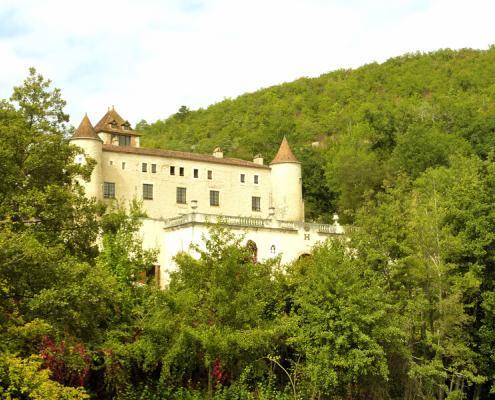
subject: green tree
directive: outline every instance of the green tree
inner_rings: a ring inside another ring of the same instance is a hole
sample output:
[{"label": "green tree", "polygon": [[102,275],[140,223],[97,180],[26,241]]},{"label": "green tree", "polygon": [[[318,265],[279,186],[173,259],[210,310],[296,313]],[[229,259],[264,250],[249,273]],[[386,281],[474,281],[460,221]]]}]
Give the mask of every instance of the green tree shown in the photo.
[{"label": "green tree", "polygon": [[67,142],[64,137],[66,132],[63,122],[67,118],[60,108],[66,103],[60,99],[60,90],[49,91],[50,81],[46,81],[31,68],[30,76],[22,86],[15,88],[11,103],[3,100],[0,104],[0,211],[0,221],[3,227],[9,224],[9,228],[16,232],[28,230],[41,240],[65,245],[76,255],[89,259],[96,254],[95,240],[98,230],[97,221],[98,207],[86,199],[74,182],[77,175],[89,177],[92,165],[84,166],[76,165],[73,161],[78,149]]},{"label": "green tree", "polygon": [[[68,119],[61,109],[65,104],[58,89],[50,90],[50,83],[32,69],[24,85],[15,88],[10,102],[4,100],[0,102],[0,244],[0,286],[2,295],[0,301],[0,338],[2,352],[14,352],[20,358],[12,358],[12,362],[29,369],[33,381],[19,381],[23,386],[9,386],[13,390],[28,390],[33,383],[33,393],[40,384],[57,394],[47,393],[45,398],[64,398],[75,392],[74,398],[85,398],[80,391],[64,391],[63,387],[47,382],[50,370],[59,382],[69,382],[73,369],[62,367],[55,375],[54,366],[46,362],[42,365],[48,369],[35,374],[38,367],[29,361],[29,355],[39,353],[48,339],[60,344],[74,343],[75,349],[91,347],[103,342],[105,330],[118,319],[119,292],[112,276],[94,265],[97,252],[96,240],[102,207],[86,199],[74,179],[78,175],[89,177],[92,165],[82,167],[74,164],[73,160],[79,150],[67,142],[64,122]],[[77,351],[60,358],[61,363],[71,362]],[[14,376],[7,371],[5,377]],[[42,394],[32,394],[37,399]]]},{"label": "green tree", "polygon": [[41,133],[47,134],[48,132],[55,133],[60,133],[60,129],[65,127],[64,123],[69,121],[69,116],[63,112],[66,102],[62,99],[60,89],[56,88],[50,91],[51,80],[44,80],[42,75],[37,73],[35,68],[31,67],[29,70],[29,76],[24,82],[22,86],[14,87],[13,93],[10,99],[21,113],[29,129],[34,129]]},{"label": "green tree", "polygon": [[297,152],[297,156],[302,165],[302,174],[304,178],[302,183],[303,187],[304,208],[306,220],[317,221],[328,223],[332,220],[332,215],[336,210],[336,190],[328,185],[325,175],[325,155],[324,150],[307,146]]},{"label": "green tree", "polygon": [[485,320],[490,325],[489,303],[484,303],[484,287],[492,280],[485,275],[490,269],[491,237],[487,225],[492,217],[491,176],[486,174],[485,163],[476,158],[458,157],[452,160],[450,168],[442,167],[427,170],[415,180],[400,179],[395,187],[388,190],[362,211],[358,220],[361,228],[355,242],[358,254],[385,278],[398,315],[403,316],[402,327],[408,345],[406,369],[393,379],[402,383],[402,398],[411,399],[420,396],[427,398],[459,398],[471,391],[478,396],[483,392],[492,361],[477,349],[481,339],[478,332],[483,313],[480,304],[488,304]]},{"label": "green tree", "polygon": [[390,161],[394,171],[400,173],[404,173],[414,178],[418,177],[424,171],[429,168],[437,166],[448,165],[451,157],[456,154],[465,155],[470,153],[470,145],[463,139],[441,132],[434,128],[411,125],[406,133],[397,136],[397,144],[392,153]]},{"label": "green tree", "polygon": [[142,239],[139,238],[139,229],[142,223],[140,219],[145,216],[141,210],[140,204],[136,202],[132,202],[127,208],[123,205],[116,205],[105,214],[101,222],[102,228],[102,250],[97,258],[97,264],[111,273],[117,280],[121,284],[129,288],[145,277],[149,270],[152,269],[156,262],[157,250],[144,250]]},{"label": "green tree", "polygon": [[386,169],[376,153],[372,151],[370,138],[371,134],[370,127],[363,125],[352,127],[352,131],[337,145],[334,145],[328,153],[328,164],[326,170],[326,176],[328,180],[328,186],[338,193],[338,198],[337,202],[339,211],[346,220],[352,219],[355,213],[363,204],[367,196],[381,189],[382,183],[386,175]]},{"label": "green tree", "polygon": [[201,382],[211,391],[213,386],[234,381],[249,366],[257,366],[257,370],[265,371],[267,360],[263,358],[276,352],[276,340],[284,331],[283,325],[274,324],[282,304],[279,302],[277,284],[272,278],[274,262],[257,263],[253,261],[252,247],[241,245],[241,239],[236,238],[224,228],[216,227],[211,230],[204,248],[196,248],[199,258],[194,258],[184,253],[177,256],[178,271],[172,274],[168,296],[170,315],[174,315],[175,332],[164,349],[162,377],[171,383],[178,384],[191,380]]},{"label": "green tree", "polygon": [[388,358],[398,345],[401,333],[381,277],[356,258],[345,244],[337,240],[328,242],[315,249],[311,256],[300,261],[293,266],[289,276],[294,287],[292,321],[294,328],[288,340],[294,347],[299,357],[302,385],[305,385],[305,398],[384,398],[386,391],[387,381],[389,377]]},{"label": "green tree", "polygon": [[7,354],[2,354],[0,357],[0,394],[2,398],[9,399],[55,400],[81,400],[90,398],[88,394],[81,388],[77,388],[65,387],[49,379],[50,374],[48,369],[41,369],[41,360],[37,357],[31,357],[27,359],[23,359]]}]

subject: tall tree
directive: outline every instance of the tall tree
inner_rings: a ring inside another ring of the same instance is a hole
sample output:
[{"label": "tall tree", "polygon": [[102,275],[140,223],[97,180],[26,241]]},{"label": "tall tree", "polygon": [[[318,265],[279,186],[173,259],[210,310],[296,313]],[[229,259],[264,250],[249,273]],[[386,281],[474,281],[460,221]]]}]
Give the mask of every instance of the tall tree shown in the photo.
[{"label": "tall tree", "polygon": [[303,259],[294,265],[288,277],[294,287],[291,335],[288,340],[294,347],[298,356],[295,368],[300,370],[301,391],[305,398],[334,398],[379,399],[384,397],[387,390],[386,383],[389,378],[388,357],[398,351],[401,333],[388,296],[383,286],[383,279],[351,252],[345,243],[335,240],[316,248],[311,256]]},{"label": "tall tree", "polygon": [[61,111],[65,103],[60,97],[60,92],[57,88],[50,91],[50,83],[34,70],[30,68],[30,75],[23,85],[15,88],[10,103],[4,100],[0,104],[0,170],[0,221],[3,226],[10,224],[12,229],[17,232],[28,230],[34,233],[42,240],[68,245],[74,254],[90,259],[96,253],[95,242],[97,227],[96,218],[98,211],[96,204],[89,202],[84,196],[80,188],[75,185],[75,176],[79,175],[88,178],[92,167],[91,163],[86,166],[77,165],[73,162],[78,150],[75,146],[70,145],[65,138],[66,131],[64,122],[69,118]]},{"label": "tall tree", "polygon": [[[483,312],[480,306],[487,296],[483,294],[485,285],[491,286],[491,279],[484,274],[489,271],[492,236],[486,229],[493,210],[490,177],[486,174],[485,163],[476,158],[456,157],[450,168],[442,167],[427,170],[415,180],[401,179],[394,188],[389,188],[385,194],[379,195],[373,205],[362,210],[359,219],[360,229],[354,242],[359,255],[385,278],[398,315],[403,316],[402,326],[408,345],[409,360],[402,376],[396,378],[403,383],[403,398],[412,399],[418,396],[437,399],[460,398],[470,392],[479,394],[486,390],[483,385],[491,371],[491,359],[479,351],[480,338],[478,330],[483,318]],[[489,303],[483,303],[488,305],[485,320],[490,325]]]},{"label": "tall tree", "polygon": [[24,82],[22,86],[14,87],[13,93],[10,99],[18,108],[21,112],[26,124],[29,129],[34,129],[42,133],[63,133],[64,123],[69,122],[69,116],[63,110],[67,102],[62,99],[60,88],[50,89],[51,81],[45,79],[42,75],[37,73],[35,68],[31,67],[29,70],[29,76]]}]

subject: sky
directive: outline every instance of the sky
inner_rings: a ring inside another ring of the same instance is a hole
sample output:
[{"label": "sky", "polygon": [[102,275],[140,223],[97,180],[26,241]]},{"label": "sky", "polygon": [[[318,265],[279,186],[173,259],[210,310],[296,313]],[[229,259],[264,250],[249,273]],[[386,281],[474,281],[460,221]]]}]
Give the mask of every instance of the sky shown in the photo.
[{"label": "sky", "polygon": [[181,105],[195,109],[262,88],[304,77],[313,77],[341,68],[355,68],[371,62],[379,62],[408,52],[431,51],[441,48],[486,48],[495,42],[495,0],[199,0],[0,0],[0,98],[9,98],[13,88],[27,77],[29,67],[33,66],[56,87],[60,88],[66,101],[71,124],[77,126],[86,112],[95,124],[112,104],[120,114],[134,124],[142,119],[153,122],[175,113]]}]

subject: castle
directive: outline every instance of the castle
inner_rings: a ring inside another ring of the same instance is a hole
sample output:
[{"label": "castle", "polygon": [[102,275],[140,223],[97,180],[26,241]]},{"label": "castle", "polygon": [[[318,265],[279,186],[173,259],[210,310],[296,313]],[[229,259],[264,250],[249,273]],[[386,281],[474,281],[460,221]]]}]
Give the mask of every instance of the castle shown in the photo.
[{"label": "castle", "polygon": [[326,240],[329,236],[342,234],[343,230],[336,216],[334,225],[304,223],[304,205],[302,195],[301,165],[284,138],[275,157],[268,166],[259,154],[251,161],[224,157],[222,150],[217,147],[211,155],[146,148],[140,147],[140,135],[112,107],[94,127],[86,115],[70,139],[71,143],[81,148],[85,152],[76,157],[75,163],[85,163],[87,156],[97,161],[89,182],[79,181],[84,187],[86,195],[108,203],[117,200],[128,202],[134,199],[142,200],[145,215],[141,229],[144,246],[159,249],[158,264],[155,268],[157,282],[162,287],[167,284],[169,274],[175,267],[173,257],[180,251],[194,252],[191,248],[191,244],[201,245],[203,237],[207,237],[209,224],[221,222],[229,227],[234,233],[243,235],[258,261],[280,256],[282,263],[290,262],[310,252],[312,247],[318,242]]}]

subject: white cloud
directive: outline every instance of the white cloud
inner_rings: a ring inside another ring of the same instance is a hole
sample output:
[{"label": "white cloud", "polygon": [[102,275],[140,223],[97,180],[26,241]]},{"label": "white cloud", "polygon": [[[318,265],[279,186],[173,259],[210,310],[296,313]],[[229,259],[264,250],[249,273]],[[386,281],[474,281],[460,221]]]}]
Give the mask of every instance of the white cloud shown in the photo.
[{"label": "white cloud", "polygon": [[218,0],[204,1],[118,0],[75,2],[56,0],[22,0],[18,1],[3,1],[0,7],[0,24],[8,28],[0,29],[0,57],[2,64],[0,75],[0,97],[9,97],[12,86],[22,81],[29,66],[34,66],[61,88],[67,101],[72,123],[77,125],[84,112],[88,112],[94,123],[112,104],[134,124],[140,117],[151,121],[168,116],[184,104],[192,108],[203,107],[216,101],[303,76],[316,76],[334,69],[352,67],[413,51],[427,51],[445,47],[459,48],[466,47],[485,48],[495,40],[495,25],[489,21],[495,10],[495,2],[479,0],[466,1],[454,0],[352,0],[348,1],[304,0]]}]

